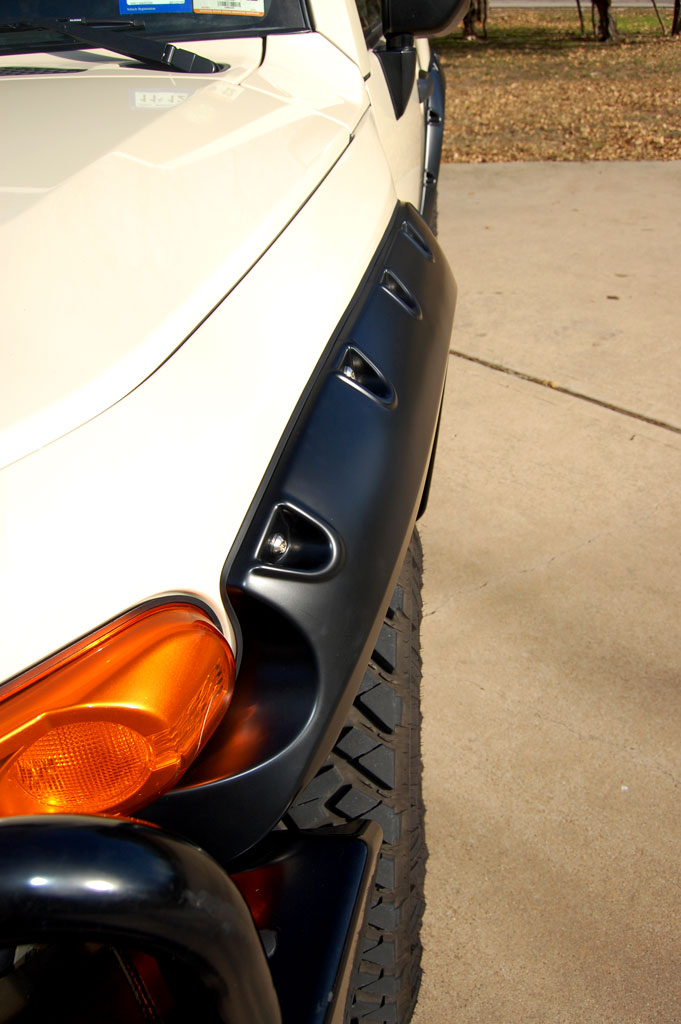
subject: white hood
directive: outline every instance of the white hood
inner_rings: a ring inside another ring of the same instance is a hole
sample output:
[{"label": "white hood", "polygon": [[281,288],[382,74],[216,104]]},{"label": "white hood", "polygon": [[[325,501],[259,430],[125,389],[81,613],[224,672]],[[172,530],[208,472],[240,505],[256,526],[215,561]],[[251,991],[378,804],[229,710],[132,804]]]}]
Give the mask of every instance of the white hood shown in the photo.
[{"label": "white hood", "polygon": [[[27,60],[16,56],[0,62],[4,156],[0,173],[0,250],[3,255],[3,369],[0,396],[0,467],[20,458],[91,419],[140,384],[185,340],[267,249],[345,149],[366,104],[361,77],[349,60],[320,38],[318,75],[307,65],[297,70],[278,57],[296,49],[295,38],[273,47],[261,66],[262,41],[256,39],[192,47],[231,66],[227,72],[210,76],[177,75],[134,68],[108,54],[29,55],[33,67],[54,67],[56,73],[2,77],[2,65]],[[327,73],[330,60],[340,65],[336,74]],[[329,80],[345,91],[329,94]]]}]

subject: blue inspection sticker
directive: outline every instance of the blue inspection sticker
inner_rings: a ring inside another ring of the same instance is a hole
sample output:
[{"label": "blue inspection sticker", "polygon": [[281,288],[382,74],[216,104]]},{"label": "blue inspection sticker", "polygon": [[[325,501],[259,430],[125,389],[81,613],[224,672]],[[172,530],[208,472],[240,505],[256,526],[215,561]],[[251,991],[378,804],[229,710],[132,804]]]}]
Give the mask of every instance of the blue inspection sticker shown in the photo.
[{"label": "blue inspection sticker", "polygon": [[158,2],[158,0],[119,0],[119,11],[120,15],[131,14],[173,13],[191,12],[193,11],[192,0],[165,0],[165,2]]}]

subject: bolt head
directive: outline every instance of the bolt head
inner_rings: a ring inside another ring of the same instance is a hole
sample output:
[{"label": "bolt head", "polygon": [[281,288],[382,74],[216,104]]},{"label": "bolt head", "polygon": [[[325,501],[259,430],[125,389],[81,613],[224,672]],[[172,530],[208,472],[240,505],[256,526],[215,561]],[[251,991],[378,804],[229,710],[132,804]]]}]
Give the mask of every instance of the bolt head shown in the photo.
[{"label": "bolt head", "polygon": [[272,557],[280,558],[284,556],[288,550],[289,544],[285,537],[280,533],[274,533],[269,536],[266,542],[266,546],[269,553]]}]

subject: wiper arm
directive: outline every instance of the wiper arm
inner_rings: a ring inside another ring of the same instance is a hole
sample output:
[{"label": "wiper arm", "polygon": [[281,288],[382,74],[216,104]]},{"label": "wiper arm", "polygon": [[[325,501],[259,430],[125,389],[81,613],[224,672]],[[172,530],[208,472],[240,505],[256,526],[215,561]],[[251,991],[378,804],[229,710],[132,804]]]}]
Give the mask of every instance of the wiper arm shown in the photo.
[{"label": "wiper arm", "polygon": [[[204,57],[162,41],[137,37],[131,38],[112,28],[100,27],[101,23],[90,24],[86,21],[78,19],[40,19],[20,22],[10,27],[16,30],[29,29],[42,29],[55,32],[91,46],[106,49],[132,58],[162,70],[177,71],[184,73],[207,74],[225,70],[229,65],[219,65]],[[139,23],[133,23],[132,27],[139,27]]]}]

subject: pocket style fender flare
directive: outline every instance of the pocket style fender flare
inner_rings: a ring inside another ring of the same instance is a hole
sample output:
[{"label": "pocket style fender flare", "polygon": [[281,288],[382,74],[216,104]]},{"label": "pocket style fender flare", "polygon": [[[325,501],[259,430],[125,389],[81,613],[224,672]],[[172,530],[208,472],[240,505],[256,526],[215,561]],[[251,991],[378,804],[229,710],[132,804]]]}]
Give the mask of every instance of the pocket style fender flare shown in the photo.
[{"label": "pocket style fender flare", "polygon": [[432,233],[413,207],[399,203],[375,258],[304,392],[221,575],[224,601],[233,608],[241,629],[243,654],[231,707],[205,751],[178,788],[145,811],[145,817],[191,838],[225,863],[265,836],[280,820],[292,799],[323,761],[337,738],[372,652],[420,506],[432,452],[445,379],[456,293],[450,268]]}]

